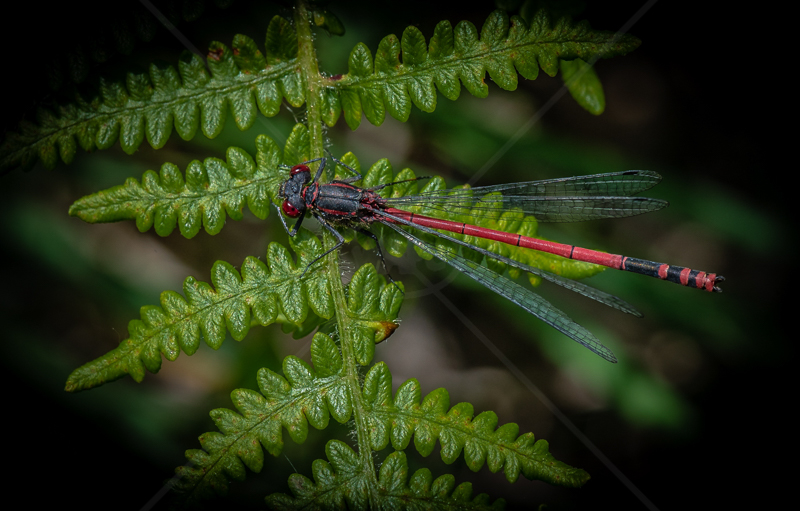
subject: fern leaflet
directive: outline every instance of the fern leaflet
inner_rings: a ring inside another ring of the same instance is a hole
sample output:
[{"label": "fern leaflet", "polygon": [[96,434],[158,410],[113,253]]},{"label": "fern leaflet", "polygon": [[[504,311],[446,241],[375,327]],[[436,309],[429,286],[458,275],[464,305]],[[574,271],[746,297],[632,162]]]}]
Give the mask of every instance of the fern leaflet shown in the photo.
[{"label": "fern leaflet", "polygon": [[[473,23],[462,21],[453,29],[448,20],[438,23],[428,46],[420,30],[413,26],[408,27],[399,41],[395,35],[387,36],[380,42],[374,58],[365,44],[359,44],[350,54],[348,75],[330,83],[331,90],[340,92],[340,99],[347,123],[353,130],[360,124],[362,112],[372,124],[381,125],[387,110],[396,119],[406,121],[412,105],[426,112],[433,112],[436,106],[436,89],[450,100],[459,98],[461,83],[473,95],[485,98],[488,94],[488,86],[485,82],[485,72],[503,89],[514,90],[517,86],[517,72],[527,79],[536,79],[540,66],[549,76],[555,76],[562,61],[621,55],[631,51],[640,44],[638,39],[627,34],[617,38],[613,32],[593,31],[586,22],[574,23],[567,16],[553,23],[543,8],[532,18],[530,26],[520,17],[512,16],[510,20],[504,11],[495,11],[487,18],[479,35]],[[322,100],[330,105],[336,101],[335,93],[328,91]],[[325,121],[332,125],[336,118],[327,117]]]},{"label": "fern leaflet", "polygon": [[0,168],[8,170],[18,166],[29,169],[39,158],[47,168],[54,168],[59,158],[66,163],[72,162],[79,144],[85,151],[110,148],[118,139],[125,153],[132,154],[145,138],[152,147],[161,148],[171,135],[173,127],[184,140],[193,139],[199,127],[205,136],[212,138],[221,133],[229,108],[238,127],[243,130],[252,126],[259,110],[266,116],[276,115],[284,98],[290,105],[298,107],[305,101],[305,75],[300,72],[297,62],[297,43],[296,34],[287,20],[277,16],[272,19],[266,34],[266,53],[262,54],[253,40],[246,36],[236,35],[231,49],[219,42],[212,43],[206,64],[197,56],[187,51],[181,56],[178,67],[151,65],[147,74],[128,73],[124,83],[101,79],[98,96],[88,99],[78,95],[73,103],[57,107],[55,112],[41,108],[37,113],[37,122],[24,124],[18,132],[9,134],[0,148]]},{"label": "fern leaflet", "polygon": [[[373,366],[365,376],[359,396],[349,394],[344,365],[339,350],[330,337],[317,333],[311,347],[313,368],[295,357],[287,357],[283,364],[284,378],[267,369],[259,370],[259,392],[243,389],[235,390],[231,395],[238,412],[224,409],[214,410],[211,414],[221,432],[204,434],[200,438],[202,450],[189,450],[186,455],[193,465],[177,468],[180,477],[174,485],[188,501],[226,494],[230,480],[244,480],[246,467],[257,473],[263,468],[263,448],[276,457],[283,447],[281,428],[286,428],[294,442],[302,443],[307,437],[309,424],[318,429],[326,428],[331,414],[341,424],[350,419],[355,400],[366,417],[369,433],[369,444],[360,447],[380,451],[390,443],[395,450],[405,450],[413,436],[416,449],[424,456],[431,454],[437,441],[442,445],[441,457],[448,464],[459,458],[462,452],[469,468],[476,472],[485,464],[493,473],[502,470],[511,483],[521,475],[563,486],[580,487],[590,478],[586,472],[555,460],[544,440],[535,441],[532,432],[518,436],[519,427],[511,422],[496,429],[498,418],[493,412],[485,412],[474,418],[471,404],[461,403],[449,409],[449,395],[445,389],[435,390],[421,400],[418,381],[411,379],[402,384],[393,398],[391,375],[384,362]],[[369,479],[364,479],[363,466],[350,448],[340,442],[330,441],[326,450],[336,472],[319,459],[314,464],[315,483],[299,475],[292,476],[289,483],[298,501],[293,502],[285,496],[271,496],[267,502],[280,506],[311,505],[332,506],[334,502],[346,501],[357,509],[364,509],[368,493],[376,491],[384,498],[431,498],[430,473],[416,473],[409,488],[405,486],[407,467],[397,454],[389,468],[382,468],[378,488],[369,488]],[[453,479],[445,477],[436,480],[438,498],[469,499],[469,489],[465,487],[451,494]],[[486,506],[485,496],[477,502]]]},{"label": "fern leaflet", "polygon": [[135,219],[138,229],[143,232],[153,227],[160,236],[167,236],[178,226],[182,235],[191,239],[203,226],[209,234],[217,234],[222,228],[227,217],[236,220],[241,220],[245,203],[257,218],[264,219],[268,214],[271,201],[284,177],[278,169],[281,160],[280,151],[274,141],[262,135],[256,139],[257,152],[255,160],[246,152],[238,148],[228,148],[227,162],[214,158],[208,158],[202,163],[196,160],[188,165],[185,178],[174,164],[164,163],[159,174],[152,171],[145,172],[140,182],[130,177],[124,184],[84,197],[73,204],[68,213],[91,223],[115,222],[120,220]]},{"label": "fern leaflet", "polygon": [[492,472],[503,470],[508,480],[513,483],[521,474],[530,479],[542,480],[553,484],[575,487],[581,486],[590,478],[585,471],[571,467],[554,459],[545,440],[535,441],[533,433],[517,436],[520,428],[512,422],[495,429],[499,418],[492,412],[484,412],[473,418],[473,407],[468,403],[460,403],[449,409],[449,395],[445,389],[434,390],[421,401],[419,382],[414,379],[402,383],[392,399],[391,375],[386,364],[378,363],[365,376],[363,395],[367,406],[371,437],[370,442],[373,450],[381,450],[390,443],[395,450],[405,450],[413,435],[415,448],[424,456],[430,455],[438,440],[441,445],[441,458],[446,463],[453,463],[463,452],[468,468],[477,472],[485,463]]},{"label": "fern leaflet", "polygon": [[[89,99],[77,96],[73,103],[60,106],[54,111],[39,109],[36,123],[24,123],[17,132],[10,133],[0,148],[0,169],[29,168],[40,158],[47,168],[54,168],[59,159],[70,164],[79,145],[86,151],[111,147],[118,139],[125,152],[132,154],[145,138],[154,149],[164,146],[174,128],[185,141],[194,138],[198,128],[210,139],[220,134],[229,108],[239,129],[250,129],[259,111],[269,117],[277,114],[283,99],[297,108],[307,101],[307,78],[298,64],[297,36],[290,22],[276,15],[268,27],[264,54],[249,37],[237,34],[230,49],[219,41],[211,44],[206,65],[199,57],[185,51],[177,67],[151,65],[148,74],[128,73],[124,83],[101,79],[98,97]],[[448,21],[439,22],[428,45],[417,27],[408,27],[400,40],[392,34],[381,40],[374,58],[364,43],[357,44],[350,56],[348,74],[323,80],[318,105],[323,121],[333,127],[343,110],[346,122],[353,130],[360,124],[362,113],[376,126],[383,122],[386,111],[399,120],[407,121],[412,104],[429,113],[436,109],[436,89],[452,101],[459,97],[462,83],[472,95],[487,97],[486,72],[502,89],[515,90],[518,71],[525,79],[536,79],[540,68],[553,77],[563,62],[626,54],[640,45],[637,37],[593,30],[564,16],[553,23],[543,8],[532,17],[530,26],[519,16],[508,17],[503,10],[490,14],[479,34],[471,22],[459,22],[454,29]],[[603,110],[602,88],[591,70],[582,81],[569,87],[580,104],[595,114]],[[320,11],[319,25],[336,32],[336,18]],[[565,74],[573,68],[561,66]]]},{"label": "fern leaflet", "polygon": [[[418,469],[409,479],[409,469],[405,453],[397,451],[388,456],[381,466],[378,485],[375,491],[386,509],[411,510],[451,510],[463,509],[495,511],[504,509],[505,501],[500,498],[491,503],[488,494],[482,494],[472,497],[472,484],[468,482],[456,486],[454,477],[448,473],[434,480],[428,468]],[[301,474],[293,474],[288,481],[294,498],[281,494],[274,494],[267,497],[266,502],[270,509],[288,510],[313,509],[368,509],[367,485],[356,459],[356,455],[350,447],[340,441],[330,440],[326,446],[326,453],[330,463],[317,459],[312,466],[314,482]]]}]

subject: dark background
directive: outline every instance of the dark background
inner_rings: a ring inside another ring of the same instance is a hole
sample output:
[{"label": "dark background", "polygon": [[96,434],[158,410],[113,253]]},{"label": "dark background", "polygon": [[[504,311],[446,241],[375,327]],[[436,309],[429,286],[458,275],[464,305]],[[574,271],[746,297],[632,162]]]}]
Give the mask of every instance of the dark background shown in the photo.
[{"label": "dark background", "polygon": [[[711,295],[632,275],[605,272],[591,282],[628,300],[646,313],[643,320],[628,318],[542,286],[542,293],[609,344],[622,361],[613,367],[481,290],[460,281],[443,291],[657,508],[771,504],[794,455],[785,409],[796,345],[786,326],[789,252],[794,246],[788,211],[787,161],[776,167],[776,118],[785,100],[766,58],[776,53],[770,24],[753,12],[723,10],[687,2],[657,2],[630,30],[644,42],[633,54],[599,62],[596,67],[606,91],[607,112],[594,118],[565,96],[478,184],[527,180],[639,168],[659,171],[665,179],[651,194],[670,201],[671,208],[647,217],[541,230],[547,237],[721,273],[727,277],[722,295]],[[62,391],[71,370],[107,352],[126,337],[127,322],[166,289],[178,290],[188,274],[207,282],[210,267],[217,258],[238,266],[247,255],[263,256],[270,241],[287,242],[274,217],[262,223],[250,215],[213,238],[202,232],[194,240],[137,233],[133,223],[89,226],[65,214],[72,201],[170,161],[184,168],[191,159],[223,155],[230,144],[253,150],[255,135],[265,133],[282,143],[302,111],[283,111],[240,134],[230,118],[221,137],[183,142],[176,136],[159,152],[144,144],[129,158],[119,148],[77,155],[74,164],[4,175],[0,203],[4,242],[2,321],[7,455],[14,474],[10,486],[45,504],[81,502],[87,507],[142,508],[159,490],[200,434],[215,429],[207,414],[213,408],[230,407],[230,389],[255,386],[255,371],[264,365],[277,371],[287,353],[308,359],[308,339],[293,341],[274,326],[253,330],[241,344],[228,339],[218,353],[203,347],[191,358],[184,355],[138,385],[128,378],[73,396]],[[390,341],[377,347],[375,360],[387,360],[396,384],[415,376],[426,393],[444,385],[455,402],[467,401],[549,441],[555,458],[587,470],[593,479],[578,491],[522,480],[512,484],[486,470],[473,474],[460,461],[446,467],[435,453],[425,460],[408,451],[413,469],[429,465],[435,477],[447,472],[517,509],[544,502],[556,509],[606,505],[639,510],[646,506],[453,316],[412,277],[418,268],[437,281],[448,276],[412,255],[389,262],[410,290],[401,313],[402,326]],[[145,12],[139,3],[28,5],[5,18],[5,130],[34,117],[35,107],[52,105],[76,78],[87,88],[99,72],[111,74],[159,59],[174,64],[183,47],[156,21],[148,43],[134,35],[132,57],[121,54],[110,33]],[[468,180],[559,87],[561,79],[541,76],[508,93],[491,84],[488,99],[477,100],[464,89],[456,103],[440,97],[432,115],[414,108],[407,124],[388,119],[379,130],[365,121],[352,133],[342,119],[329,132],[335,155],[353,150],[365,166],[387,155],[397,171],[409,165],[419,174],[442,173],[452,185]],[[326,73],[346,73],[347,52],[361,40],[374,51],[380,38],[414,23],[429,38],[437,21],[469,19],[479,28],[493,5],[462,7],[439,2],[331,4],[349,30],[343,39],[318,34],[319,55]],[[213,39],[229,44],[237,31],[249,35],[262,47],[266,25],[280,6],[239,0],[223,10],[213,3],[156,3],[202,52]],[[311,459],[323,458],[328,432],[312,431],[305,445],[287,443],[284,453],[243,484],[233,483],[231,506],[263,507],[263,495],[286,490],[286,477],[296,470],[309,476]],[[605,30],[618,30],[642,5],[635,2],[591,2],[580,17]],[[352,268],[377,259],[354,245],[343,253]],[[334,436],[349,442],[345,427],[331,427]]]}]

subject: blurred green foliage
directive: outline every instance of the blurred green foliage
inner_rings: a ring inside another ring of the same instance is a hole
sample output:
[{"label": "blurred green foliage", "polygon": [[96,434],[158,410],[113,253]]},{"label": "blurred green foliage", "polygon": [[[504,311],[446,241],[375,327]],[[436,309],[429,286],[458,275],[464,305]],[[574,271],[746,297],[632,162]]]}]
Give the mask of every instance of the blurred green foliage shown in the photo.
[{"label": "blurred green foliage", "polygon": [[[633,303],[646,315],[638,321],[542,285],[539,290],[623,357],[614,367],[463,278],[443,291],[468,316],[627,473],[647,467],[638,480],[667,503],[689,495],[689,491],[674,491],[666,478],[699,443],[709,452],[708,464],[722,465],[724,429],[739,418],[731,414],[750,382],[780,369],[791,353],[782,336],[779,309],[785,282],[780,278],[790,238],[789,223],[761,190],[752,189],[757,151],[747,144],[754,128],[735,134],[731,118],[695,106],[727,99],[707,88],[697,68],[680,61],[695,90],[689,94],[666,63],[665,33],[652,24],[678,15],[664,9],[632,30],[648,44],[633,56],[601,63],[596,70],[606,89],[606,113],[591,117],[565,97],[483,175],[482,184],[641,168],[659,171],[665,179],[652,193],[673,203],[670,209],[654,216],[547,228],[546,236],[565,242],[719,272],[728,277],[723,295],[715,296],[636,276],[606,271],[591,282]],[[264,256],[268,241],[286,239],[274,217],[264,224],[251,215],[214,238],[201,232],[194,240],[138,233],[132,223],[92,227],[66,215],[70,203],[81,196],[171,160],[182,168],[194,158],[222,157],[230,145],[254,152],[255,133],[266,133],[281,144],[302,112],[286,108],[275,118],[259,117],[251,131],[239,132],[231,118],[216,139],[171,140],[158,153],[145,145],[131,158],[117,146],[100,154],[79,154],[70,166],[4,176],[0,208],[4,244],[2,323],[6,329],[2,351],[10,409],[23,410],[39,429],[58,427],[47,439],[63,448],[65,459],[82,460],[65,479],[124,488],[130,502],[139,507],[154,495],[198,433],[211,428],[207,410],[228,405],[230,388],[254,387],[258,367],[277,369],[286,353],[306,357],[309,339],[294,341],[274,327],[255,329],[243,343],[226,342],[216,354],[205,348],[166,367],[139,386],[126,379],[101,389],[71,397],[62,393],[65,376],[78,365],[113,348],[123,338],[128,320],[166,288],[178,291],[186,274],[205,277],[215,260],[242,261],[246,255]],[[452,184],[470,179],[558,89],[560,80],[545,77],[507,93],[490,83],[489,98],[480,100],[465,94],[454,104],[441,97],[434,114],[414,110],[407,124],[388,119],[380,129],[365,123],[352,133],[343,122],[328,131],[334,155],[353,150],[365,166],[387,155],[395,167],[450,174]],[[331,74],[346,72],[347,52],[360,40],[373,48],[379,38],[415,22],[429,38],[429,27],[445,15],[432,9],[427,15],[378,11],[373,15],[336,11],[347,30],[341,40],[318,33],[321,68]],[[426,316],[435,337],[453,340],[443,344],[467,386],[472,369],[499,365],[428,295],[415,305],[409,297],[400,317]],[[243,2],[243,8],[178,27],[202,48],[211,37],[225,41],[224,30],[243,32],[257,39],[265,32],[269,8]],[[494,391],[518,399],[510,406],[523,430],[534,430],[571,455],[569,462],[595,474],[604,468],[573,437],[518,408],[536,399],[529,393]],[[272,466],[240,487],[234,498],[251,499],[285,487],[285,469]],[[328,438],[319,432],[301,447],[287,443],[287,461],[302,472]],[[589,485],[580,496],[558,494],[552,501],[574,503],[607,495],[624,504],[631,496],[608,480],[612,490]],[[390,263],[400,275],[411,297],[421,287],[411,273],[427,266],[412,254]],[[173,58],[181,48],[163,32],[144,52]],[[356,262],[375,259],[352,245],[345,253]],[[389,343],[405,343],[402,326]],[[445,280],[448,271],[440,271],[431,278]],[[108,65],[129,64],[121,57]],[[627,19],[628,10],[610,20]],[[702,475],[691,468],[685,478]],[[31,463],[20,471],[38,471]],[[531,488],[520,481],[520,494]]]}]

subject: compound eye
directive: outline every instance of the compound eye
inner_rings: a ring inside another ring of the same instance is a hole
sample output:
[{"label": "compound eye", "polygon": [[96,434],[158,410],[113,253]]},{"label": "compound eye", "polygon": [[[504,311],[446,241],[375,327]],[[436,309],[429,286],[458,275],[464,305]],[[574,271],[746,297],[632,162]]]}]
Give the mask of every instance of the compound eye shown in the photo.
[{"label": "compound eye", "polygon": [[298,164],[291,168],[290,174],[291,176],[295,176],[295,175],[303,172],[307,173],[307,175],[306,182],[310,176],[310,169],[307,165],[303,164]]},{"label": "compound eye", "polygon": [[283,212],[290,218],[296,218],[300,215],[300,211],[287,200],[283,202],[282,207]]}]

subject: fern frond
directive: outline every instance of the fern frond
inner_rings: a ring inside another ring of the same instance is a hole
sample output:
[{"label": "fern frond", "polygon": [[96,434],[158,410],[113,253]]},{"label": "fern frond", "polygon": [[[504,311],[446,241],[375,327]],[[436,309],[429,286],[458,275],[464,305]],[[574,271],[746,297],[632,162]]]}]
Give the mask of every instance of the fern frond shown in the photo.
[{"label": "fern frond", "polygon": [[337,16],[327,8],[316,4],[308,5],[312,11],[311,16],[314,25],[323,29],[330,35],[341,36],[345,34],[345,27]]},{"label": "fern frond", "polygon": [[[185,141],[194,137],[199,127],[204,135],[212,139],[222,131],[228,108],[242,131],[252,126],[259,111],[269,117],[276,115],[283,99],[296,108],[306,102],[306,76],[301,72],[297,59],[297,38],[290,22],[276,15],[268,27],[264,54],[248,36],[236,35],[230,48],[216,41],[210,45],[207,62],[186,51],[175,68],[152,65],[146,74],[128,73],[124,82],[101,80],[98,97],[89,99],[77,96],[73,103],[60,106],[54,111],[39,109],[35,123],[21,123],[19,131],[9,134],[0,147],[0,170],[32,166],[38,158],[50,169],[60,160],[70,164],[79,146],[86,150],[110,148],[118,139],[124,151],[131,155],[145,138],[153,148],[164,146],[174,128]],[[517,72],[527,79],[536,79],[540,67],[553,77],[563,61],[622,55],[638,47],[640,40],[627,34],[614,41],[615,33],[591,30],[586,22],[574,23],[568,16],[552,22],[543,8],[532,18],[530,28],[519,16],[508,17],[504,11],[496,11],[487,18],[479,35],[474,25],[464,20],[453,29],[448,21],[439,22],[428,45],[417,27],[408,27],[400,40],[392,34],[380,42],[374,60],[369,49],[361,42],[351,51],[348,75],[326,80],[326,87],[320,88],[319,104],[323,120],[332,127],[343,110],[347,124],[353,129],[360,125],[362,113],[376,126],[383,122],[386,111],[403,122],[408,118],[412,104],[429,113],[436,109],[436,89],[452,101],[460,95],[461,84],[479,98],[488,95],[485,72],[502,88],[513,91],[517,85]],[[594,113],[602,112],[602,90],[590,71],[583,82],[570,89],[584,107]],[[334,32],[335,18],[328,13],[319,19],[323,26]]]},{"label": "fern frond", "polygon": [[59,158],[66,163],[72,162],[79,144],[86,151],[111,147],[118,139],[125,153],[132,154],[146,138],[151,147],[160,148],[165,144],[174,128],[185,141],[193,138],[198,128],[210,139],[221,133],[229,108],[239,129],[247,129],[254,123],[258,111],[269,117],[277,114],[283,99],[293,106],[301,106],[305,100],[306,83],[297,63],[297,39],[289,21],[277,16],[269,24],[266,37],[266,51],[263,55],[252,39],[242,35],[235,36],[231,49],[219,42],[212,43],[206,64],[195,55],[185,51],[177,67],[151,65],[147,74],[128,73],[124,83],[101,79],[99,97],[88,100],[78,96],[74,102],[60,107],[54,112],[40,108],[37,114],[37,122],[21,125],[19,132],[9,134],[0,148],[0,169],[7,170],[20,166],[28,168],[39,159],[49,168],[54,168]]},{"label": "fern frond", "polygon": [[187,166],[185,179],[175,164],[167,163],[162,165],[160,174],[150,171],[145,172],[140,182],[130,177],[124,184],[81,198],[70,207],[69,214],[90,223],[113,222],[123,220],[135,220],[139,231],[144,232],[154,226],[159,236],[167,236],[178,226],[182,235],[190,239],[197,234],[202,226],[209,234],[217,234],[225,224],[226,216],[240,221],[245,203],[257,218],[264,219],[268,215],[271,201],[285,177],[278,167],[281,163],[280,150],[275,141],[261,134],[256,140],[257,153],[255,160],[244,150],[233,147],[227,150],[227,162],[214,158],[208,158],[202,163],[196,160]]},{"label": "fern frond", "polygon": [[641,42],[627,33],[615,40],[616,33],[592,30],[586,22],[574,22],[566,16],[553,23],[543,8],[533,16],[530,26],[519,16],[508,17],[504,11],[495,11],[488,17],[479,34],[473,24],[463,20],[453,29],[448,21],[438,23],[428,46],[420,30],[413,26],[407,27],[400,41],[395,35],[388,35],[380,42],[374,58],[365,44],[359,43],[350,54],[348,74],[336,80],[330,80],[325,102],[336,103],[329,90],[338,91],[346,122],[352,130],[358,127],[363,113],[372,124],[381,125],[387,110],[396,120],[408,120],[412,104],[428,113],[436,108],[436,89],[449,99],[456,100],[460,94],[461,83],[472,95],[485,98],[488,94],[485,73],[503,89],[514,90],[517,86],[517,73],[528,79],[536,79],[540,68],[551,77],[556,75],[561,61],[621,55],[634,50]]},{"label": "fern frond", "polygon": [[570,487],[580,487],[588,481],[589,474],[555,459],[549,452],[549,443],[544,440],[535,441],[533,433],[518,435],[519,429],[515,423],[508,423],[496,429],[498,418],[494,412],[484,412],[475,417],[471,403],[460,403],[449,409],[449,395],[445,389],[436,389],[421,400],[420,384],[416,379],[406,380],[392,397],[392,377],[385,363],[377,363],[366,375],[363,386],[363,394],[369,423],[370,443],[373,450],[382,450],[390,443],[395,450],[404,450],[409,444],[413,435],[415,448],[424,456],[431,454],[438,439],[441,445],[441,458],[446,463],[452,463],[463,453],[468,467],[475,472],[485,464],[493,473],[502,469],[508,481],[514,482],[521,473],[524,477]]},{"label": "fern frond", "polygon": [[185,280],[183,288],[185,297],[173,291],[162,292],[160,306],[144,306],[141,311],[141,319],[130,321],[128,328],[130,337],[109,353],[75,370],[68,378],[66,391],[78,391],[97,386],[129,374],[137,381],[143,380],[146,368],[151,372],[157,372],[160,368],[163,356],[171,361],[177,358],[181,350],[190,356],[198,349],[201,336],[210,347],[217,349],[224,340],[227,330],[235,340],[244,339],[252,324],[268,325],[275,322],[288,323],[301,327],[308,317],[310,311],[322,318],[330,318],[333,314],[333,304],[327,292],[328,282],[325,272],[308,272],[300,279],[307,265],[322,252],[320,241],[308,232],[303,232],[290,242],[298,257],[296,265],[285,247],[277,243],[270,243],[267,253],[267,264],[254,257],[247,257],[242,265],[241,274],[228,263],[218,261],[211,269],[211,285],[190,277]]},{"label": "fern frond", "polygon": [[[334,307],[328,291],[328,278],[325,272],[306,272],[302,279],[306,266],[322,252],[320,240],[303,229],[289,242],[299,259],[295,265],[285,247],[277,243],[270,243],[265,264],[255,257],[248,257],[242,265],[241,275],[228,263],[218,261],[212,268],[212,286],[189,277],[184,283],[185,298],[170,290],[161,294],[161,306],[146,306],[141,309],[141,319],[129,322],[129,337],[112,351],[76,369],[68,378],[66,390],[72,392],[89,389],[117,379],[129,373],[137,383],[143,379],[146,369],[154,373],[161,368],[162,355],[170,361],[176,360],[182,350],[189,356],[198,349],[201,336],[210,347],[218,349],[229,331],[234,340],[242,340],[253,324],[265,326],[274,323],[281,323],[287,331],[297,330],[306,333],[334,314]],[[357,271],[348,287],[348,311],[356,341],[358,360],[363,364],[369,363],[374,353],[374,346],[392,334],[397,327],[395,320],[402,302],[402,292],[394,285],[387,285],[371,265],[365,265]]]},{"label": "fern frond", "polygon": [[206,499],[214,495],[225,495],[230,480],[244,480],[246,467],[254,472],[260,472],[264,463],[262,447],[276,457],[283,449],[282,429],[286,428],[291,439],[300,444],[307,438],[309,423],[317,429],[324,429],[328,424],[331,415],[340,423],[346,422],[352,414],[352,404],[342,372],[343,362],[338,348],[329,336],[319,333],[313,339],[311,352],[314,369],[299,358],[291,356],[285,358],[283,364],[285,378],[266,368],[261,369],[258,374],[259,392],[247,389],[233,390],[231,397],[239,413],[225,409],[214,410],[210,414],[220,431],[206,433],[199,437],[202,449],[187,450],[186,455],[191,464],[175,470],[179,477],[173,486],[189,502]]},{"label": "fern frond", "polygon": [[[301,444],[307,436],[309,422],[316,429],[326,428],[331,414],[340,424],[349,421],[353,407],[342,375],[343,361],[338,348],[329,336],[317,332],[311,344],[312,368],[296,357],[287,357],[282,365],[285,378],[265,368],[258,371],[259,393],[245,389],[233,391],[232,398],[239,413],[223,409],[214,410],[211,415],[222,433],[206,433],[199,438],[204,450],[187,450],[187,457],[193,465],[177,469],[180,478],[175,487],[189,500],[203,499],[213,494],[225,494],[230,479],[241,480],[245,475],[244,466],[258,473],[264,464],[261,446],[275,457],[281,452],[283,445],[281,427],[286,428],[292,440]],[[402,294],[393,284],[388,286],[371,265],[365,265],[356,272],[348,287],[348,321],[354,334],[357,357],[365,364],[371,360],[375,344],[390,336],[396,327],[395,319],[402,301]]]},{"label": "fern frond", "polygon": [[[368,509],[368,484],[354,451],[341,441],[331,440],[326,444],[326,454],[329,461],[315,460],[312,465],[314,482],[301,474],[294,474],[288,480],[294,498],[284,494],[274,494],[267,497],[266,502],[270,509],[290,510],[313,509]],[[472,484],[468,482],[456,486],[454,477],[449,474],[443,475],[434,480],[429,469],[423,468],[416,471],[409,480],[409,469],[405,453],[395,452],[386,457],[380,469],[379,484],[376,493],[384,509],[403,510],[451,510],[462,509],[496,511],[504,509],[505,501],[500,498],[491,503],[488,494],[482,494],[472,497]]]},{"label": "fern frond", "polygon": [[[271,202],[277,194],[280,185],[289,175],[281,168],[281,151],[273,140],[263,134],[256,138],[256,158],[240,148],[232,147],[227,150],[227,162],[214,158],[207,158],[204,162],[194,161],[188,165],[185,179],[175,164],[164,163],[159,174],[147,170],[140,181],[130,178],[123,184],[81,198],[70,207],[69,214],[91,223],[101,223],[135,219],[139,231],[144,232],[154,226],[158,235],[167,236],[178,226],[182,235],[188,238],[195,236],[202,226],[211,235],[217,234],[225,224],[226,216],[239,221],[243,216],[242,210],[245,204],[260,220],[267,217]],[[308,131],[304,125],[297,124],[288,138],[284,150],[286,163],[293,164],[308,160],[310,154]]]},{"label": "fern frond", "polygon": [[384,278],[378,274],[374,266],[368,264],[361,267],[353,276],[347,287],[347,314],[354,348],[356,361],[363,366],[371,362],[374,356],[375,345],[392,335],[398,324],[394,321],[402,304],[403,296],[402,283],[392,284],[387,285]]},{"label": "fern frond", "polygon": [[595,115],[599,115],[605,110],[605,98],[601,82],[594,69],[581,59],[575,59],[570,61],[566,60],[559,61],[563,79],[572,97],[586,110]]},{"label": "fern frond", "polygon": [[[462,453],[469,467],[477,472],[485,463],[493,473],[502,469],[511,483],[520,475],[568,487],[581,487],[589,478],[587,473],[554,459],[545,440],[535,441],[531,432],[517,437],[519,427],[511,422],[497,429],[497,416],[490,411],[473,418],[472,406],[463,402],[449,410],[449,396],[443,388],[433,391],[420,402],[419,382],[412,379],[401,385],[393,399],[391,375],[385,363],[376,364],[366,375],[360,395],[350,396],[340,351],[329,336],[318,333],[314,338],[311,349],[313,368],[295,357],[287,357],[282,365],[285,378],[265,368],[258,372],[259,392],[243,389],[233,391],[232,398],[238,413],[227,409],[213,410],[211,415],[221,432],[204,433],[200,438],[202,450],[189,450],[186,454],[192,465],[177,468],[178,478],[174,486],[188,502],[226,494],[230,480],[243,480],[246,475],[245,467],[259,473],[264,463],[262,447],[275,457],[283,450],[282,427],[297,444],[306,440],[309,424],[318,429],[326,428],[331,414],[340,424],[348,421],[354,411],[354,400],[364,415],[369,433],[368,442],[362,449],[382,450],[391,442],[393,449],[404,450],[413,436],[416,449],[425,456],[430,455],[438,439],[442,446],[441,457],[447,464],[455,461]],[[298,474],[289,479],[295,500],[283,495],[272,495],[267,502],[274,506],[316,505],[328,508],[344,499],[356,509],[366,509],[367,494],[375,492],[392,503],[397,499],[422,502],[433,497],[481,506],[489,505],[484,495],[470,501],[471,488],[463,485],[453,492],[453,477],[444,475],[431,484],[430,471],[418,471],[407,486],[407,467],[403,453],[391,455],[382,466],[377,488],[370,488],[369,479],[365,479],[364,466],[349,447],[340,442],[330,441],[325,449],[336,472],[324,461],[314,461],[315,483]]]}]

